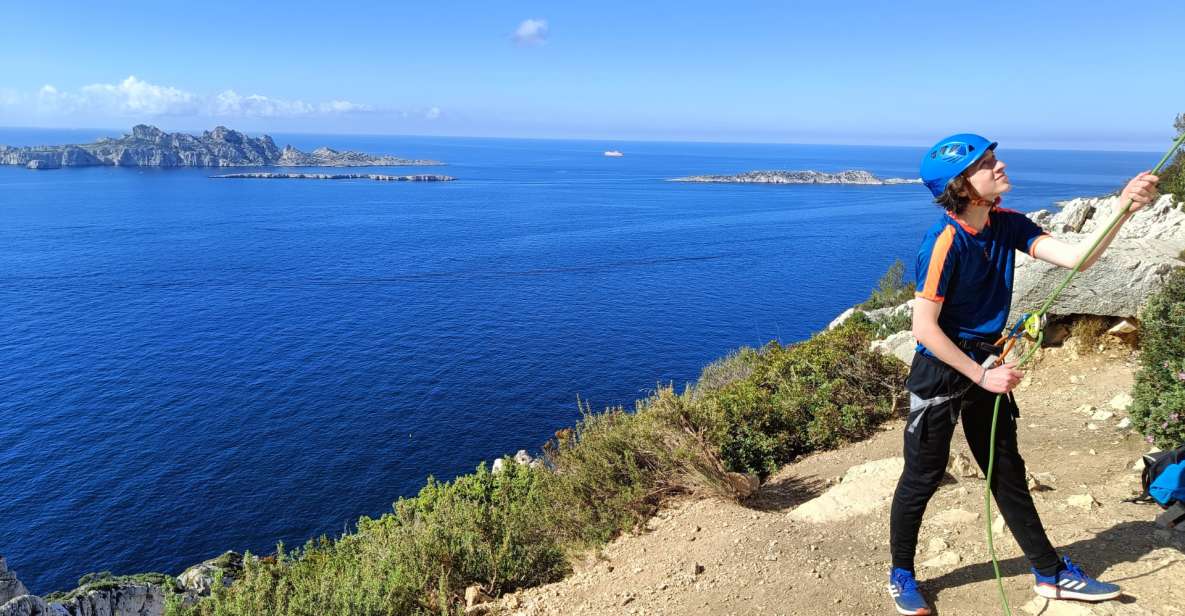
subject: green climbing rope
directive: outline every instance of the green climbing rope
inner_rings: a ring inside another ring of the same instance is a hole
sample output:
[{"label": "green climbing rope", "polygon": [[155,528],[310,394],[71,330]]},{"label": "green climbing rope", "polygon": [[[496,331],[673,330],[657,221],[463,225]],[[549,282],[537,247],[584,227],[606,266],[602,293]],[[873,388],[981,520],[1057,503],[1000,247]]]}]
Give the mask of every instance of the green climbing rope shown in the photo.
[{"label": "green climbing rope", "polygon": [[[1038,311],[1024,318],[1024,331],[1035,337],[1035,342],[1022,356],[1017,364],[1017,368],[1023,368],[1042,344],[1044,332],[1040,325],[1043,318],[1056,300],[1079,272],[1086,261],[1095,251],[1101,242],[1119,223],[1129,212],[1133,202],[1129,199],[1126,204],[1091,245],[1079,261],[1047,298]],[[991,489],[994,467],[998,416],[1003,394],[998,394],[995,401],[991,426],[989,456],[984,497],[987,543],[1004,612],[1008,616],[1012,614],[1005,592],[994,547],[991,504]],[[1185,141],[1185,132],[1174,143],[1151,173],[1157,175],[1173,154]],[[1013,335],[1020,335],[1020,328],[1015,328]]]}]

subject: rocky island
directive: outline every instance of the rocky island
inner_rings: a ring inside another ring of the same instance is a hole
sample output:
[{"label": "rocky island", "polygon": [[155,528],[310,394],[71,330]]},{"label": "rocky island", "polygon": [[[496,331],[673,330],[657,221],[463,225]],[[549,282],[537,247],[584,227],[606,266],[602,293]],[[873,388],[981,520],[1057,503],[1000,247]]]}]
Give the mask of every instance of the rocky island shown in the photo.
[{"label": "rocky island", "polygon": [[13,147],[0,145],[0,164],[25,166],[30,169],[53,169],[64,167],[101,166],[162,167],[224,167],[247,166],[316,167],[402,166],[442,165],[439,161],[410,159],[348,151],[338,151],[325,146],[306,153],[289,145],[279,149],[270,136],[252,138],[238,131],[219,126],[198,136],[181,133],[167,133],[156,127],[142,124],[133,127],[131,133],[119,138],[101,138],[93,143],[51,146]]},{"label": "rocky island", "polygon": [[827,173],[810,170],[802,171],[753,171],[732,175],[704,175],[676,178],[668,181],[696,183],[749,183],[772,184],[839,184],[872,185],[913,184],[921,183],[921,179],[891,178],[880,178],[867,171],[861,170],[849,170],[836,173]]},{"label": "rocky island", "polygon": [[356,179],[366,179],[378,181],[427,182],[454,181],[454,177],[444,175],[428,174],[403,175],[367,174],[335,174],[313,173],[285,173],[262,172],[258,173],[239,173],[215,175],[209,177],[216,179],[308,179],[331,180]]}]

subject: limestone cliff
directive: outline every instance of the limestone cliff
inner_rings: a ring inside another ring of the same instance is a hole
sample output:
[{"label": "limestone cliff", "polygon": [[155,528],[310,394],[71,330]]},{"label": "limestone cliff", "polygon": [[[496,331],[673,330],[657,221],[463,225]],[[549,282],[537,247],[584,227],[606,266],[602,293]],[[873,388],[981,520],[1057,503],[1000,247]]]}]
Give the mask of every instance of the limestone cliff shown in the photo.
[{"label": "limestone cliff", "polygon": [[155,127],[141,124],[133,127],[132,132],[118,139],[102,138],[92,143],[50,146],[16,147],[0,146],[0,164],[25,166],[31,169],[55,169],[60,167],[99,166],[163,167],[314,166],[334,167],[440,165],[439,161],[407,159],[383,155],[379,156],[349,151],[338,151],[323,146],[308,154],[289,145],[280,150],[269,135],[253,138],[222,126],[195,136],[183,133],[167,133]]}]

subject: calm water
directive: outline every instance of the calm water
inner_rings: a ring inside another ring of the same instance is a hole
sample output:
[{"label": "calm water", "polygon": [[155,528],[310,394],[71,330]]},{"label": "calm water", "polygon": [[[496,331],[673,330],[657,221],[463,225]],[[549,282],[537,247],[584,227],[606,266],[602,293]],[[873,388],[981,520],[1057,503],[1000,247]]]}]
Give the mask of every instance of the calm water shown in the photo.
[{"label": "calm water", "polygon": [[[0,551],[34,593],[69,588],[86,571],[179,571],[227,549],[270,551],[278,539],[294,545],[320,533],[338,534],[361,516],[383,514],[397,497],[414,495],[428,475],[449,479],[501,454],[537,449],[554,431],[577,420],[577,395],[598,407],[630,403],[660,382],[693,382],[703,365],[739,346],[801,339],[859,300],[896,257],[910,263],[921,234],[937,214],[923,187],[685,185],[662,181],[676,176],[764,169],[869,170],[883,176],[913,177],[922,150],[905,148],[545,141],[295,135],[276,138],[306,149],[321,145],[444,160],[457,182],[442,184],[208,180],[209,171],[93,168],[38,172],[0,166]],[[1057,199],[1108,192],[1157,159],[1155,154],[1002,150],[1016,187],[1006,204],[1027,212]],[[0,144],[87,142],[99,131],[21,131],[0,129]],[[621,160],[600,156],[613,147],[627,153]]]}]

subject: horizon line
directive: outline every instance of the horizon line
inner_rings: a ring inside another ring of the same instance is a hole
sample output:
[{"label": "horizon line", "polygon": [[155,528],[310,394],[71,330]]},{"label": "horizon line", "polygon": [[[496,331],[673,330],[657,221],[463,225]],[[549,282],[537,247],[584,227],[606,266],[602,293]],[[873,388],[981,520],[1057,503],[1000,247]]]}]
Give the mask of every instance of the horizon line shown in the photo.
[{"label": "horizon line", "polygon": [[[924,149],[928,146],[911,143],[857,143],[853,142],[835,143],[808,141],[773,141],[720,140],[689,138],[680,139],[567,136],[514,136],[367,132],[265,131],[231,129],[252,136],[273,135],[393,137],[526,141],[585,141],[590,142],[696,144],[733,145],[778,145],[844,147],[902,148]],[[126,128],[19,126],[0,126],[0,130],[83,131],[89,130],[107,132],[116,131],[120,134],[126,134],[136,125],[157,126],[146,122],[137,122]],[[1137,153],[1154,153],[1162,150],[1142,149],[1086,147],[1029,147],[1008,147],[1007,149],[1027,151],[1071,151]],[[208,128],[182,128],[164,131],[197,134],[219,126],[232,128],[223,124],[217,123]],[[43,145],[72,145],[68,144],[38,144]]]}]

